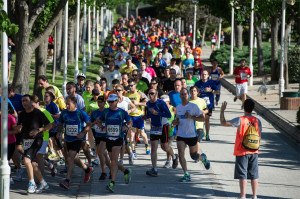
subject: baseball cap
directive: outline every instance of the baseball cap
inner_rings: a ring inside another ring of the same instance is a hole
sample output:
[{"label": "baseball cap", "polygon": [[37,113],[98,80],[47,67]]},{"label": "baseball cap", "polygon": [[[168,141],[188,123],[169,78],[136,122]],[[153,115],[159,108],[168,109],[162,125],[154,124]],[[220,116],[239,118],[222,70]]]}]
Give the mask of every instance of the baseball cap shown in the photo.
[{"label": "baseball cap", "polygon": [[161,98],[162,100],[166,102],[166,101],[170,101],[170,99],[168,95],[162,95]]},{"label": "baseball cap", "polygon": [[118,100],[118,96],[115,94],[110,94],[107,100],[108,101],[113,101]]},{"label": "baseball cap", "polygon": [[86,76],[82,73],[81,73],[77,75],[77,78],[84,77],[82,78],[86,79]]},{"label": "baseball cap", "polygon": [[127,56],[126,59],[127,60],[132,60],[132,57],[131,56]]},{"label": "baseball cap", "polygon": [[193,73],[193,68],[188,68],[187,70],[186,68],[186,73]]}]

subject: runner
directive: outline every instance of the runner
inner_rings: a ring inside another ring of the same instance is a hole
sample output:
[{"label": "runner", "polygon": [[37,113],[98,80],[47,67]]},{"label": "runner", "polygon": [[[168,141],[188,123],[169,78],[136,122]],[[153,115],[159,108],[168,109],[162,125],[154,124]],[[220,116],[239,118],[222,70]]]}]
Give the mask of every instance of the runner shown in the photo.
[{"label": "runner", "polygon": [[[220,80],[224,77],[224,73],[221,67],[218,67],[218,61],[216,60],[215,59],[212,63],[212,69],[209,70],[209,75],[210,73],[211,80],[213,80],[219,91],[219,93],[221,89],[221,84]],[[219,94],[216,94],[215,101],[216,102],[215,105],[218,106],[218,103],[220,99],[220,93]]]},{"label": "runner", "polygon": [[[50,187],[44,179],[40,171],[36,162],[36,157],[37,153],[43,145],[43,131],[49,131],[52,127],[52,125],[44,114],[39,110],[32,106],[33,97],[27,94],[22,96],[22,104],[25,110],[20,113],[18,120],[18,130],[23,136],[24,163],[25,164],[29,180],[29,183],[27,193],[41,193],[44,189],[48,189]],[[34,174],[40,183],[38,189],[34,180]]]},{"label": "runner", "polygon": [[217,42],[217,38],[218,39],[215,32],[214,32],[212,36],[210,37],[211,41],[211,48],[213,52],[215,50],[215,46]]},{"label": "runner", "polygon": [[253,124],[255,128],[259,135],[259,143],[261,138],[262,126],[261,121],[255,117],[251,115],[252,111],[254,110],[255,104],[251,99],[247,99],[244,103],[244,116],[235,118],[229,121],[226,121],[224,113],[226,109],[227,105],[226,101],[222,103],[220,115],[220,120],[221,126],[230,126],[237,127],[236,139],[235,140],[234,155],[236,156],[234,178],[239,179],[240,191],[240,199],[246,199],[246,193],[247,179],[251,179],[251,185],[253,194],[252,198],[257,199],[258,177],[259,179],[258,168],[258,158],[259,150],[250,150],[243,147],[242,143],[244,139],[245,134],[251,123]]},{"label": "runner", "polygon": [[212,114],[213,109],[214,105],[214,97],[213,93],[218,94],[219,92],[217,87],[212,80],[209,80],[209,75],[207,70],[204,70],[201,77],[201,80],[197,81],[195,85],[196,86],[198,87],[200,92],[200,96],[205,102],[209,111],[208,112],[205,116],[205,123],[206,137],[206,141],[210,141],[209,131],[210,129],[210,121],[209,121]]},{"label": "runner", "polygon": [[192,103],[189,103],[188,98],[189,98],[189,94],[187,89],[183,88],[180,92],[180,97],[183,103],[176,107],[176,118],[173,122],[173,125],[178,125],[178,130],[176,133],[177,139],[177,145],[180,163],[184,172],[184,176],[178,180],[181,182],[187,182],[191,181],[191,177],[187,170],[187,166],[185,156],[185,149],[188,144],[190,153],[191,158],[195,161],[201,160],[207,170],[210,168],[210,163],[204,153],[200,155],[197,150],[197,137],[195,121],[205,121],[201,111],[198,106]]},{"label": "runner", "polygon": [[151,143],[151,152],[152,150],[151,156],[152,168],[145,173],[150,176],[157,177],[158,173],[157,168],[157,153],[158,143],[160,139],[161,148],[166,152],[172,156],[173,161],[172,168],[176,169],[178,165],[178,155],[174,153],[172,148],[168,144],[169,130],[170,126],[166,118],[170,118],[171,116],[169,109],[164,101],[158,98],[158,92],[154,89],[150,89],[148,94],[150,99],[147,103],[147,114],[143,118],[144,120],[150,117],[151,121],[150,139]]},{"label": "runner", "polygon": [[[124,131],[131,127],[132,123],[130,117],[126,111],[117,107],[118,100],[118,96],[112,93],[107,100],[109,104],[109,108],[104,110],[100,117],[100,120],[98,124],[101,129],[106,132],[106,147],[108,151],[111,161],[111,176],[112,174],[111,182],[106,187],[107,190],[114,193],[115,181],[118,169],[118,168],[124,173],[125,183],[128,184],[131,179],[131,169],[129,168],[125,169],[122,165],[118,163],[118,159],[120,151],[124,141]],[[105,126],[102,124],[105,123]]]},{"label": "runner", "polygon": [[133,104],[137,107],[135,111],[129,114],[131,117],[133,124],[131,129],[130,130],[130,143],[135,160],[137,156],[135,148],[135,136],[140,134],[141,135],[143,139],[145,144],[146,154],[150,155],[150,149],[148,145],[148,142],[147,135],[144,130],[144,122],[141,117],[143,114],[143,107],[146,106],[147,98],[144,94],[136,89],[136,84],[134,80],[130,79],[128,82],[128,85],[130,89],[128,93],[127,92],[127,97],[131,100]]},{"label": "runner", "polygon": [[57,136],[58,140],[62,135],[64,126],[65,130],[65,138],[67,153],[67,159],[68,165],[66,179],[59,184],[62,188],[69,189],[70,187],[70,181],[73,171],[75,164],[84,170],[85,174],[84,183],[87,183],[90,179],[91,175],[94,169],[85,165],[80,159],[78,155],[86,132],[91,129],[87,126],[84,130],[84,123],[89,121],[89,116],[85,112],[80,109],[76,108],[77,99],[73,96],[68,96],[66,99],[67,109],[63,110],[59,118],[58,132]]}]

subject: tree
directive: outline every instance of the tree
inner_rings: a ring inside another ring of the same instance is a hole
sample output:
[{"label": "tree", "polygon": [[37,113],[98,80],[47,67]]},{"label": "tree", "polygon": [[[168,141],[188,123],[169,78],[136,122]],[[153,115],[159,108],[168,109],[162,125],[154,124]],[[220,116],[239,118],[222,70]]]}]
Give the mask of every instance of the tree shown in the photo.
[{"label": "tree", "polygon": [[57,6],[52,8],[54,14],[49,17],[49,21],[44,29],[39,32],[33,39],[31,36],[31,32],[36,23],[39,16],[44,10],[48,1],[46,0],[35,1],[17,0],[19,1],[13,0],[15,1],[11,1],[12,5],[12,14],[15,20],[19,27],[19,30],[16,36],[16,64],[14,77],[13,82],[13,86],[16,92],[21,94],[25,94],[29,92],[30,67],[31,63],[31,58],[34,51],[41,43],[46,40],[57,22],[67,1],[68,0],[51,0],[52,3],[56,2]]},{"label": "tree", "polygon": [[18,31],[18,26],[16,24],[12,23],[11,24],[11,20],[8,17],[7,13],[3,10],[2,9],[4,4],[3,0],[0,0],[0,5],[1,9],[0,14],[0,30],[4,32],[9,36],[14,33],[16,34]]}]

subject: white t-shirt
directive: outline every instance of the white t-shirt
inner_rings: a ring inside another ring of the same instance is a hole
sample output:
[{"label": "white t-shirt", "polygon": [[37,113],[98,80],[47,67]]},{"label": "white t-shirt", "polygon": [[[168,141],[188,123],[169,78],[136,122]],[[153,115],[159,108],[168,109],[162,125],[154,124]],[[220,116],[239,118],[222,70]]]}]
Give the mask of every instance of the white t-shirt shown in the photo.
[{"label": "white t-shirt", "polygon": [[[125,58],[130,55],[126,52],[124,52],[122,53],[124,58]],[[117,59],[120,53],[119,51],[115,56],[115,59]]]},{"label": "white t-shirt", "polygon": [[123,95],[123,101],[122,102],[117,104],[117,107],[122,109],[126,111],[129,109],[129,104],[130,106],[131,101],[128,97],[124,97]]},{"label": "white t-shirt", "polygon": [[184,106],[181,104],[179,104],[176,108],[176,113],[177,111],[176,118],[180,118],[179,119],[178,131],[177,136],[185,138],[190,138],[195,137],[197,136],[196,127],[196,121],[191,119],[188,119],[185,115],[186,111],[187,112],[191,115],[197,117],[202,114],[202,112],[197,105],[192,103],[188,103],[188,104]]},{"label": "white t-shirt", "polygon": [[119,67],[120,69],[121,65],[126,64],[126,63],[125,59],[120,60],[122,61],[118,60],[115,60],[115,65]]},{"label": "white t-shirt", "polygon": [[121,73],[119,71],[115,70],[113,72],[107,71],[104,73],[104,76],[107,80],[107,88],[111,90],[113,90],[112,85],[112,81],[115,79],[121,80]]},{"label": "white t-shirt", "polygon": [[171,70],[172,69],[175,69],[176,73],[176,75],[181,75],[181,72],[179,66],[177,65],[172,66],[170,65]]},{"label": "white t-shirt", "polygon": [[151,82],[151,78],[152,79],[150,74],[146,72],[145,71],[142,75],[142,77],[144,77],[148,79],[149,83]]},{"label": "white t-shirt", "polygon": [[173,56],[169,53],[166,53],[165,55],[164,53],[162,57],[167,63],[171,61],[172,57]]}]

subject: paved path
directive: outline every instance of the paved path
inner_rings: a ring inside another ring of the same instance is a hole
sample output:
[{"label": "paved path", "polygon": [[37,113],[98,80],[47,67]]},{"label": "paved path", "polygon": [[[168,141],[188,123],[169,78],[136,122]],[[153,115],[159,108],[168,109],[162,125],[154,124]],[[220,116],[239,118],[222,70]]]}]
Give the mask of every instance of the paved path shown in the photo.
[{"label": "paved path", "polygon": [[[82,199],[106,197],[107,198],[228,198],[237,197],[239,193],[238,181],[233,179],[234,162],[233,149],[236,129],[220,127],[219,122],[219,107],[217,107],[211,119],[211,142],[202,141],[201,145],[202,151],[206,153],[211,163],[211,169],[206,171],[202,165],[198,163],[193,163],[187,150],[186,155],[188,162],[188,168],[192,178],[192,182],[188,183],[181,183],[177,181],[183,174],[180,166],[176,169],[162,169],[166,156],[159,148],[158,168],[159,166],[159,177],[155,178],[151,177],[145,175],[146,170],[150,168],[150,156],[145,154],[145,150],[143,144],[138,145],[137,153],[139,159],[135,161],[135,165],[131,167],[133,171],[132,181],[128,186],[124,182],[123,176],[119,171],[116,183],[116,194],[107,193],[104,186],[109,183],[109,179],[102,182],[97,181],[100,175],[100,167],[97,167],[90,183],[83,184],[83,172],[76,166],[75,173],[72,178],[71,187],[69,191],[62,190],[57,184],[65,177],[59,173],[54,179],[46,171],[46,178],[50,185],[50,189],[39,196],[36,194],[26,195],[27,181],[26,177],[23,182],[17,182],[11,188],[11,198],[16,199],[26,198],[30,199],[41,198],[78,198]],[[262,121],[263,127],[261,150],[259,158],[259,174],[260,174],[258,194],[260,198],[297,198],[300,194],[300,158],[299,149],[283,134],[272,125],[258,115],[254,114]],[[233,103],[233,95],[223,88],[221,97],[221,101],[228,101],[228,109],[225,114],[226,119],[230,119],[242,114],[239,103]],[[251,190],[249,186],[247,190],[248,198],[251,197]],[[124,165],[128,166],[128,159],[125,155]],[[149,130],[148,125],[145,129]]]}]

